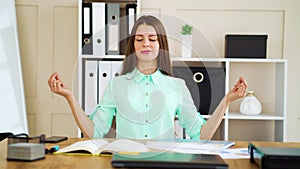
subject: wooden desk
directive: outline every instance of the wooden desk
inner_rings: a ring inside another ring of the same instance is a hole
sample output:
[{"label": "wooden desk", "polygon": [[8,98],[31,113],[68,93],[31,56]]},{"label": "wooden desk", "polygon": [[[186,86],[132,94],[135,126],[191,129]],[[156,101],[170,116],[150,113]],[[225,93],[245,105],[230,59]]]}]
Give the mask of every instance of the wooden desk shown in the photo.
[{"label": "wooden desk", "polygon": [[[3,140],[5,141],[0,142],[0,169],[12,169],[17,168],[28,169],[37,168],[50,169],[54,168],[77,169],[112,169],[111,164],[111,157],[107,156],[77,156],[55,155],[46,155],[45,159],[32,162],[24,162],[6,161],[7,147],[7,140]],[[255,164],[249,162],[249,159],[225,159],[226,163],[229,164],[229,169],[259,169]],[[260,146],[285,147],[296,147],[300,148],[300,143],[264,142],[253,142]],[[76,138],[72,138],[58,144],[60,147],[64,147],[82,139]],[[235,141],[236,145],[232,148],[244,148],[248,146],[249,142],[243,141]],[[46,144],[46,147],[49,148],[56,144]]]}]

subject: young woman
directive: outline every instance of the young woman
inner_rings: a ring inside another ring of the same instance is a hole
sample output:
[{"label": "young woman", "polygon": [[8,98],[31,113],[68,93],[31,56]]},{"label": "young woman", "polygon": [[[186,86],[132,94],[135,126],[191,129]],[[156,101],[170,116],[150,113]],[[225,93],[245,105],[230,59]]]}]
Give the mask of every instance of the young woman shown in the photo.
[{"label": "young woman", "polygon": [[231,102],[244,96],[247,88],[247,84],[244,78],[240,77],[238,81],[233,88],[223,98],[211,117],[206,121],[196,109],[189,91],[185,84],[184,80],[178,78],[172,77],[172,70],[166,33],[164,26],[158,19],[152,16],[142,16],[137,21],[133,28],[129,39],[125,58],[123,62],[123,67],[121,76],[112,79],[107,85],[101,100],[95,111],[88,118],[79,105],[71,92],[63,83],[57,73],[53,73],[47,81],[52,92],[64,96],[67,100],[77,123],[85,137],[91,137],[95,138],[102,137],[109,131],[114,117],[116,117],[116,130],[117,138],[147,139],[164,138],[174,138],[174,119],[177,114],[180,124],[192,139],[211,139],[221,122],[225,111]]}]

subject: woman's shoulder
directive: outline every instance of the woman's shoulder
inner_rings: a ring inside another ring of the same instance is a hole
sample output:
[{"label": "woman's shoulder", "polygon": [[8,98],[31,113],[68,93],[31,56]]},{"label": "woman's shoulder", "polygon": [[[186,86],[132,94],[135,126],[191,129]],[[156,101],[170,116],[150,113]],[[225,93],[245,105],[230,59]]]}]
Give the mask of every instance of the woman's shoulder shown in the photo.
[{"label": "woman's shoulder", "polygon": [[124,75],[119,75],[112,78],[111,81],[121,81],[125,79],[128,79],[127,75],[128,76],[127,74]]},{"label": "woman's shoulder", "polygon": [[186,85],[185,81],[183,79],[176,77],[165,75],[165,79],[164,77],[165,80],[162,82],[168,84],[168,86],[176,85],[177,87],[181,88],[181,87]]},{"label": "woman's shoulder", "polygon": [[166,75],[166,78],[171,81],[182,83],[184,83],[186,82],[182,79],[177,77],[171,76]]}]

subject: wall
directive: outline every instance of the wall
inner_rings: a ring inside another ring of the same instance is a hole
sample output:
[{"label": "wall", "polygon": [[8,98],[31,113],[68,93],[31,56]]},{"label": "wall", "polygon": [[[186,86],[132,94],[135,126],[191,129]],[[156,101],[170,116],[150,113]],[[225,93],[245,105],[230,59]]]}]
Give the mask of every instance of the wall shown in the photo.
[{"label": "wall", "polygon": [[[66,85],[73,90],[76,95],[77,83],[76,75],[78,30],[78,15],[77,0],[16,0],[23,73],[24,71],[25,92],[29,125],[29,130],[32,135],[43,133],[50,135],[55,135],[59,134],[73,136],[77,136],[77,128],[73,120],[72,116],[65,100],[58,96],[51,94],[47,84],[47,79],[52,72],[58,71]],[[298,9],[300,2],[296,0],[267,0],[263,1],[257,0],[252,0],[247,2],[235,0],[173,0],[141,0],[141,12],[154,12],[163,19],[167,15],[174,18],[189,22],[198,29],[210,44],[209,48],[213,51],[207,51],[208,47],[203,46],[203,50],[199,50],[198,54],[202,57],[214,57],[215,54],[223,58],[224,50],[224,35],[229,32],[240,33],[257,33],[266,32],[269,34],[268,45],[268,58],[283,58],[288,59],[287,116],[287,141],[300,141],[300,136],[298,131],[300,130],[300,114],[297,106],[300,102],[300,88],[300,79],[294,78],[299,76],[300,69],[297,64],[300,60],[300,50],[299,46],[300,42],[300,13]],[[171,42],[171,48],[174,55],[180,55],[180,48],[177,47],[179,39],[174,38],[170,40]],[[250,79],[251,85],[259,85],[263,88],[260,93],[265,97],[263,93],[264,89],[269,87],[268,82],[263,79],[259,81],[254,81]],[[173,33],[181,26],[174,24],[178,27],[172,28],[167,27],[168,32]],[[271,95],[271,100],[275,97]]]},{"label": "wall", "polygon": [[77,76],[76,67],[77,61],[78,21],[77,17],[78,9],[77,1],[41,0],[16,0],[16,5],[22,64],[24,78],[25,94],[28,117],[29,131],[30,135],[37,135],[43,133],[49,135],[62,135],[77,136],[77,128],[66,102],[63,98],[52,94],[48,88],[47,81],[52,72],[59,72],[63,80],[76,94],[77,84]]}]

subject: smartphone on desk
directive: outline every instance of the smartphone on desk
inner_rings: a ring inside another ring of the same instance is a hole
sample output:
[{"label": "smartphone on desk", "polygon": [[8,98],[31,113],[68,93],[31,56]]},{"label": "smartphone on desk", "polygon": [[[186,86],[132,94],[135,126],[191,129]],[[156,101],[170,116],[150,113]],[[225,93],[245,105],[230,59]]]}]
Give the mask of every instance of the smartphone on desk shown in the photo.
[{"label": "smartphone on desk", "polygon": [[45,140],[46,143],[57,143],[68,139],[68,137],[64,136],[49,136],[51,137],[47,137]]}]

